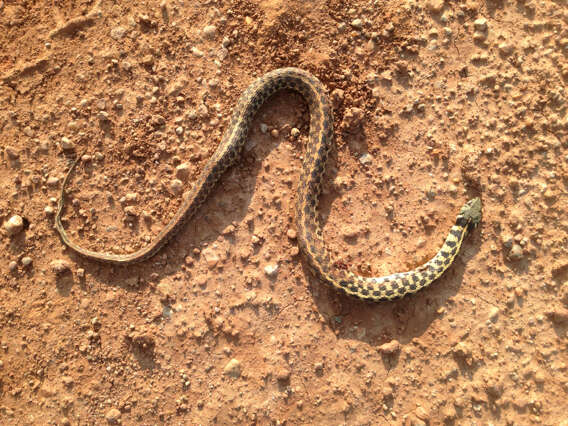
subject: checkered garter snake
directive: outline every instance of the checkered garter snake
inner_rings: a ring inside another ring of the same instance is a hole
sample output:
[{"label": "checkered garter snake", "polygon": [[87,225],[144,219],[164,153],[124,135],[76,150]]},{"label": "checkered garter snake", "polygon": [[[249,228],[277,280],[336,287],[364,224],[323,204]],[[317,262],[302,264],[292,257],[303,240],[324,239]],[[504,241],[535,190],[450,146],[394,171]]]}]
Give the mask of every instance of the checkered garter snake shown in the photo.
[{"label": "checkered garter snake", "polygon": [[320,81],[308,72],[295,68],[285,68],[272,71],[255,80],[241,96],[219,146],[207,163],[191,190],[185,195],[180,207],[174,216],[151,243],[135,252],[121,255],[90,251],[78,245],[70,240],[61,222],[61,216],[64,206],[65,188],[78,159],[70,168],[63,182],[56,217],[56,227],[64,243],[79,254],[89,259],[113,264],[126,265],[142,261],[151,257],[164,246],[197,211],[226,170],[239,160],[252,121],[260,106],[274,93],[282,89],[290,89],[300,93],[308,104],[310,115],[310,131],[297,192],[296,217],[298,243],[310,269],[317,278],[353,296],[372,301],[393,300],[415,292],[429,285],[443,274],[453,262],[465,237],[481,221],[481,202],[479,198],[472,199],[463,206],[442,247],[431,260],[411,271],[379,277],[364,277],[335,266],[324,243],[317,210],[326,163],[333,145],[333,129],[332,110],[326,90]]}]

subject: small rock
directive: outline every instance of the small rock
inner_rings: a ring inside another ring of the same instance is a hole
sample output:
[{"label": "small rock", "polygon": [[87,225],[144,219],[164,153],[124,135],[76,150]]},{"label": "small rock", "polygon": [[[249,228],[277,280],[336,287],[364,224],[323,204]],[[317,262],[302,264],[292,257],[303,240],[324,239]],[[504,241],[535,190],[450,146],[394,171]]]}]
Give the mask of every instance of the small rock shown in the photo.
[{"label": "small rock", "polygon": [[443,9],[444,5],[444,0],[429,0],[427,3],[427,8],[429,12],[436,15],[441,13]]},{"label": "small rock", "polygon": [[54,176],[50,176],[47,180],[46,184],[50,187],[57,187],[59,184],[59,178]]},{"label": "small rock", "polygon": [[446,407],[442,410],[442,418],[445,422],[449,423],[454,420],[457,416],[457,413],[455,408],[453,404],[452,403],[448,403]]},{"label": "small rock", "polygon": [[133,218],[138,216],[138,213],[135,207],[133,206],[128,206],[124,208],[125,214]]},{"label": "small rock", "polygon": [[227,375],[236,378],[240,377],[241,373],[241,366],[240,361],[234,358],[233,358],[226,364],[223,371],[225,375]]},{"label": "small rock", "polygon": [[186,181],[189,177],[190,171],[190,167],[188,163],[182,163],[177,166],[176,167],[176,177],[182,181]]},{"label": "small rock", "polygon": [[342,234],[343,238],[348,240],[357,238],[359,234],[359,228],[358,230],[355,226],[349,225],[345,225],[342,230]]},{"label": "small rock", "polygon": [[289,368],[285,367],[286,368],[280,368],[276,373],[276,377],[277,381],[282,382],[287,382],[290,380],[291,372]]},{"label": "small rock", "polygon": [[498,307],[492,307],[489,313],[489,318],[492,322],[496,322],[498,318],[499,312],[500,312]]},{"label": "small rock", "polygon": [[510,234],[503,234],[501,237],[501,241],[503,245],[505,248],[510,250],[512,248],[514,239],[512,235]]},{"label": "small rock", "polygon": [[368,153],[363,153],[359,158],[360,163],[364,165],[366,165],[372,162],[373,157]]},{"label": "small rock", "polygon": [[217,265],[220,260],[220,259],[218,255],[214,250],[213,248],[209,247],[205,249],[204,249],[202,253],[207,263],[208,269],[212,269]]},{"label": "small rock", "polygon": [[292,128],[290,132],[290,134],[293,138],[297,138],[300,134],[300,133],[299,129],[295,128]]},{"label": "small rock", "polygon": [[203,31],[203,35],[208,39],[213,39],[215,36],[217,32],[217,30],[216,26],[212,25],[207,25],[209,26],[204,27]]},{"label": "small rock", "polygon": [[522,247],[518,244],[513,244],[513,245],[508,255],[509,259],[516,261],[521,260],[523,257],[523,251]]},{"label": "small rock", "polygon": [[50,269],[57,275],[61,275],[72,270],[69,264],[66,260],[61,259],[57,259],[50,262]]},{"label": "small rock", "polygon": [[355,19],[351,22],[351,26],[356,29],[360,30],[362,28],[363,24],[362,20],[358,18],[356,19]]},{"label": "small rock", "polygon": [[474,41],[477,42],[484,42],[487,38],[487,33],[485,32],[475,31],[473,37]]},{"label": "small rock", "polygon": [[401,346],[399,342],[395,339],[393,339],[393,340],[389,342],[382,345],[378,348],[379,352],[380,352],[386,355],[394,355],[398,353],[401,349]]},{"label": "small rock", "polygon": [[8,156],[11,160],[15,160],[19,158],[19,154],[20,155],[18,150],[10,146],[5,147],[5,151]]},{"label": "small rock", "polygon": [[458,342],[453,349],[453,354],[461,358],[468,358],[472,356],[472,350],[470,346],[465,342]]},{"label": "small rock", "polygon": [[40,395],[47,398],[55,396],[57,392],[56,388],[51,384],[47,382],[46,382],[41,386],[40,391]]},{"label": "small rock", "polygon": [[173,179],[170,183],[170,190],[173,195],[178,196],[183,193],[183,183],[181,180],[177,179]]},{"label": "small rock", "polygon": [[24,222],[22,217],[18,215],[13,215],[15,216],[10,217],[10,219],[4,223],[4,228],[8,236],[11,237],[15,235],[23,230]]},{"label": "small rock", "polygon": [[474,26],[475,30],[481,32],[485,32],[488,30],[487,21],[485,18],[480,18],[474,21]]},{"label": "small rock", "polygon": [[74,380],[73,377],[69,376],[62,376],[62,381],[65,386],[68,387],[72,386],[74,384]]},{"label": "small rock", "polygon": [[271,136],[276,139],[279,135],[279,131],[276,129],[272,129],[271,132]]},{"label": "small rock", "polygon": [[279,268],[278,264],[271,264],[266,266],[265,266],[264,270],[265,274],[269,277],[273,277],[276,275]]},{"label": "small rock", "polygon": [[142,58],[141,63],[144,66],[149,67],[153,66],[154,62],[154,59],[152,55],[148,54],[149,55],[146,55]]},{"label": "small rock", "polygon": [[333,108],[336,109],[343,103],[344,99],[344,91],[341,89],[336,88],[338,89],[334,89],[331,93],[331,97]]},{"label": "small rock", "polygon": [[264,134],[266,134],[268,130],[268,125],[264,123],[260,123],[260,131]]},{"label": "small rock", "polygon": [[121,412],[117,409],[116,408],[112,408],[105,414],[105,418],[109,423],[113,423],[113,424],[118,422],[121,416]]},{"label": "small rock", "polygon": [[429,420],[430,416],[428,410],[421,406],[417,407],[415,414],[416,413],[417,418],[425,422],[426,422]]},{"label": "small rock", "polygon": [[560,307],[557,308],[551,311],[546,312],[546,316],[554,323],[560,325],[564,324],[568,324],[568,308]]},{"label": "small rock", "polygon": [[506,43],[500,43],[498,47],[500,54],[505,57],[509,56],[514,52],[514,48],[513,46]]},{"label": "small rock", "polygon": [[22,265],[25,267],[29,267],[32,263],[32,258],[27,256],[21,259]]},{"label": "small rock", "polygon": [[353,107],[355,108],[350,108],[345,111],[344,115],[343,120],[340,126],[342,130],[351,133],[355,133],[360,130],[362,125],[362,121],[364,117],[364,112],[361,108]]},{"label": "small rock", "polygon": [[195,46],[191,48],[191,53],[197,57],[203,57],[204,55],[204,53],[196,47]]},{"label": "small rock", "polygon": [[296,239],[297,237],[297,233],[294,229],[290,228],[287,232],[287,237],[292,240]]},{"label": "small rock", "polygon": [[18,265],[16,261],[10,261],[8,265],[9,270],[12,272],[16,272],[18,267]]},{"label": "small rock", "polygon": [[68,138],[64,136],[64,137],[61,138],[61,148],[65,151],[70,151],[75,149],[75,146],[72,141]]},{"label": "small rock", "polygon": [[125,35],[127,30],[124,27],[118,26],[116,27],[115,27],[111,30],[110,34],[113,39],[118,41],[123,39]]}]

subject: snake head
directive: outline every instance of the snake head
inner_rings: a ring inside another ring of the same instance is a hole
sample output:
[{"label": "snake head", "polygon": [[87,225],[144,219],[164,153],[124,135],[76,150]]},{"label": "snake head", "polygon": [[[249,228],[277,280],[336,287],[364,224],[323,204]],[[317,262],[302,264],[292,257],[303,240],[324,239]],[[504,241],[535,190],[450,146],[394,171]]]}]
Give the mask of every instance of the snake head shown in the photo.
[{"label": "snake head", "polygon": [[480,198],[476,196],[476,198],[469,200],[462,208],[459,213],[458,217],[463,217],[468,223],[470,228],[474,228],[478,225],[481,220],[482,214],[482,204]]}]

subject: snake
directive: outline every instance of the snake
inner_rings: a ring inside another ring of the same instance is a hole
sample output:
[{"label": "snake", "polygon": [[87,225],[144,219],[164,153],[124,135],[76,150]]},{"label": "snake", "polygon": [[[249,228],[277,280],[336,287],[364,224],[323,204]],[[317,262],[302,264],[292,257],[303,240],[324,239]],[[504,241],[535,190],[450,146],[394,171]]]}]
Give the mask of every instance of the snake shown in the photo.
[{"label": "snake", "polygon": [[149,244],[129,254],[116,254],[91,251],[73,242],[68,236],[61,222],[68,181],[80,157],[73,162],[63,181],[55,221],[57,230],[64,244],[80,255],[92,260],[117,265],[128,265],[151,258],[165,245],[196,212],[205,201],[224,173],[239,160],[255,115],[268,98],[276,92],[285,89],[299,93],[307,104],[310,116],[309,133],[298,184],[295,210],[297,233],[297,243],[309,269],[316,278],[351,296],[368,301],[385,301],[398,299],[427,287],[436,280],[453,264],[465,238],[481,221],[482,204],[479,196],[467,201],[460,210],[442,246],[430,260],[412,270],[378,277],[369,277],[356,274],[333,260],[324,240],[318,212],[318,203],[328,158],[334,147],[333,132],[333,114],[331,102],[324,85],[313,74],[298,68],[289,67],[274,70],[255,79],[241,95],[219,145],[202,170],[191,188],[183,195],[181,204],[174,215]]}]

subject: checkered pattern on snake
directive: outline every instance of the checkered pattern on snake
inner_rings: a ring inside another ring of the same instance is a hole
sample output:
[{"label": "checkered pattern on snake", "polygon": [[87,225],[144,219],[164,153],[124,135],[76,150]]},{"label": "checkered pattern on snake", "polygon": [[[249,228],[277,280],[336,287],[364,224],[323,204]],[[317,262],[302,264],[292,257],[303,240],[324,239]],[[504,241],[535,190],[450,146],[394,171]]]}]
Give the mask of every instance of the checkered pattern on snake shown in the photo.
[{"label": "checkered pattern on snake", "polygon": [[64,243],[78,253],[89,259],[114,264],[125,265],[142,261],[151,257],[173,237],[202,204],[227,169],[239,160],[252,121],[259,108],[272,94],[282,89],[290,89],[301,94],[309,106],[310,118],[309,136],[297,192],[296,217],[299,246],[311,270],[315,276],[350,295],[371,301],[393,300],[418,291],[429,285],[443,274],[453,262],[467,233],[481,221],[481,202],[479,198],[472,199],[461,209],[442,247],[431,260],[411,271],[379,277],[363,277],[335,266],[323,240],[317,209],[326,163],[333,145],[333,128],[332,109],[326,90],[319,80],[306,71],[295,68],[284,68],[272,71],[255,80],[241,96],[219,146],[208,162],[190,191],[184,198],[182,203],[175,215],[150,244],[133,253],[121,255],[96,252],[85,249],[70,240],[61,222],[65,196],[65,187],[78,160],[72,165],[63,182],[56,218],[56,227]]}]

